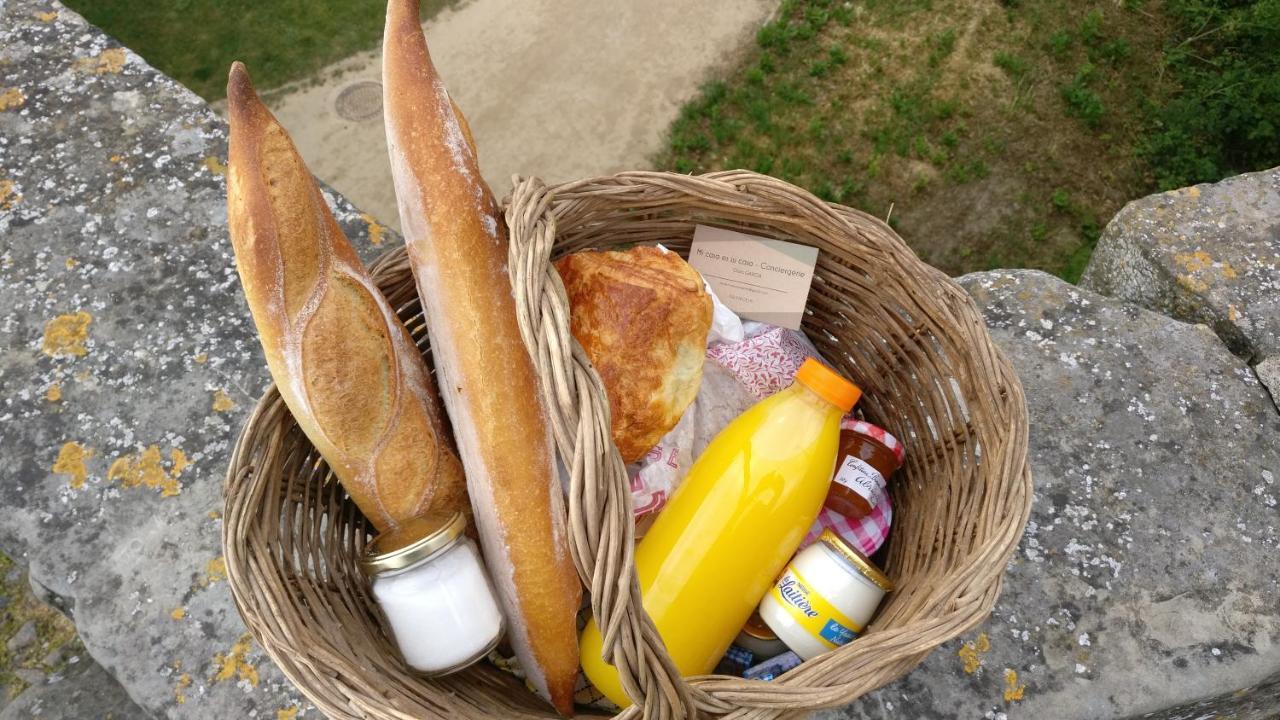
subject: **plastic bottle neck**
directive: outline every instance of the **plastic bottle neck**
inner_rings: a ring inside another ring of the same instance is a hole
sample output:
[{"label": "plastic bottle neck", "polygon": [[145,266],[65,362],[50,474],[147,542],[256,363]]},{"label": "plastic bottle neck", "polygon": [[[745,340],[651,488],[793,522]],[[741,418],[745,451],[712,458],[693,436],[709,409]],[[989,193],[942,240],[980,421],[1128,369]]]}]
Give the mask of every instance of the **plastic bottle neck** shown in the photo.
[{"label": "plastic bottle neck", "polygon": [[828,400],[800,381],[795,381],[789,389],[795,396],[803,399],[806,403],[823,412],[835,412],[844,415],[843,411],[836,405]]}]

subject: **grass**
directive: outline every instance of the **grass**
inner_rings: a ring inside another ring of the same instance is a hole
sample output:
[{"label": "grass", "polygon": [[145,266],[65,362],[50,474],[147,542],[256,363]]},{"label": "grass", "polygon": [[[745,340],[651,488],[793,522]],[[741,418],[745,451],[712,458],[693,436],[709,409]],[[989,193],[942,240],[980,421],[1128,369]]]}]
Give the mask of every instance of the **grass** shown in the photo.
[{"label": "grass", "polygon": [[[16,669],[27,668],[53,673],[60,671],[71,656],[83,653],[83,647],[79,642],[73,623],[58,611],[38,601],[32,594],[24,574],[12,573],[15,564],[6,556],[0,554],[0,596],[5,602],[0,612],[0,683],[10,700],[28,686],[13,673]],[[9,641],[28,621],[35,622],[36,640],[26,648],[13,652],[6,649]],[[59,648],[65,648],[61,658],[51,665],[45,663],[52,651]]]},{"label": "grass", "polygon": [[[232,60],[245,61],[260,89],[268,89],[308,77],[325,66],[361,50],[373,48],[380,42],[386,2],[377,0],[258,0],[67,0],[67,4],[97,26],[102,27],[157,68],[184,83],[210,102],[225,97],[226,72]],[[423,0],[423,18],[429,17],[455,0]]]},{"label": "grass", "polygon": [[683,110],[671,128],[669,148],[656,159],[659,166],[685,173],[740,167],[768,173],[807,188],[826,200],[852,205],[884,218],[892,205],[891,223],[925,260],[954,274],[1000,266],[1035,267],[1077,280],[1105,222],[1124,202],[1154,189],[1154,176],[1139,152],[1150,102],[1162,94],[1162,48],[1175,25],[1156,9],[1137,2],[1058,3],[1051,0],[1004,0],[1002,5],[957,0],[859,0],[785,0],[776,19],[759,30],[754,47],[734,72],[712,83]]}]

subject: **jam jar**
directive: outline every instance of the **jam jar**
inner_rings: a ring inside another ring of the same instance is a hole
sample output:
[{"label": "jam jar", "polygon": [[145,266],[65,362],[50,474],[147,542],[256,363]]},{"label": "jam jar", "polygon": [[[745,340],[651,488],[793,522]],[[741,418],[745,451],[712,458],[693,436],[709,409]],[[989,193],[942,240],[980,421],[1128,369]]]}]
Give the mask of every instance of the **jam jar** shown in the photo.
[{"label": "jam jar", "polygon": [[860,519],[869,515],[888,490],[888,481],[903,462],[905,454],[902,444],[884,429],[864,421],[846,418],[841,423],[840,442],[835,473],[824,507],[853,520]]}]

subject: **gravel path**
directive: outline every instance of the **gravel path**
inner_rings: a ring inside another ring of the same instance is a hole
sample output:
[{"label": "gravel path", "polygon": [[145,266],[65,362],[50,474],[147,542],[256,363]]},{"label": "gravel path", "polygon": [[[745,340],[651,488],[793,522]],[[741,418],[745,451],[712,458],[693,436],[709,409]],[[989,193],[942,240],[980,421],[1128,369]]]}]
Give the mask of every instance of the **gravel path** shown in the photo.
[{"label": "gravel path", "polygon": [[[472,0],[430,19],[425,26],[436,62],[455,99],[468,118],[477,141],[483,173],[500,198],[510,190],[510,174],[540,175],[551,182],[649,166],[649,159],[662,145],[668,125],[706,79],[733,60],[777,6],[776,0],[746,0],[690,3],[683,0],[653,0],[643,3],[608,0],[530,0],[516,4],[499,0]],[[399,226],[386,152],[380,101],[381,58],[377,50],[350,57],[320,73],[321,80],[275,96],[271,107],[291,133],[313,172],[383,224]]]}]

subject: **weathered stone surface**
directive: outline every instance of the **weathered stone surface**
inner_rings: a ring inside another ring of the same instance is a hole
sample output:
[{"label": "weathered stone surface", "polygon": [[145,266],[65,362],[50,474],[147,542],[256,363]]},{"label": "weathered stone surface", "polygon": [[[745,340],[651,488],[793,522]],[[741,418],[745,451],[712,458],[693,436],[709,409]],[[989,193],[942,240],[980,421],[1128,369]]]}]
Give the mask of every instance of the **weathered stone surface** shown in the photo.
[{"label": "weathered stone surface", "polygon": [[7,650],[11,653],[24,649],[29,646],[35,641],[37,636],[34,620],[29,620],[18,629],[18,631],[7,641],[6,646]]},{"label": "weathered stone surface", "polygon": [[[1129,204],[1108,224],[1081,281],[1082,286],[1183,320],[1209,325],[1236,354],[1253,363],[1280,355],[1280,167],[1266,171],[1239,175],[1214,184],[1199,185],[1143,198]],[[1272,395],[1280,395],[1280,385],[1271,385]]]},{"label": "weathered stone surface", "polygon": [[149,720],[152,716],[135,704],[112,677],[102,667],[88,659],[80,659],[77,663],[69,664],[63,673],[50,677],[46,683],[42,673],[39,683],[31,686],[0,711],[0,720]]},{"label": "weathered stone surface", "polygon": [[1246,687],[1214,697],[1182,705],[1178,707],[1146,714],[1130,720],[1206,720],[1217,718],[1236,720],[1274,720],[1280,713],[1280,672],[1254,686]]},{"label": "weathered stone surface", "polygon": [[[0,399],[0,548],[29,565],[32,579],[73,615],[87,648],[142,706],[159,717],[274,717],[278,710],[302,706],[301,718],[316,715],[246,635],[227,589],[219,546],[222,477],[234,437],[267,382],[265,366],[236,277],[225,226],[226,128],[199,99],[65,8],[47,0],[0,1],[0,89],[15,89],[0,116]],[[369,224],[344,201],[333,197],[341,223],[366,258],[399,241]]]},{"label": "weathered stone surface", "polygon": [[1280,667],[1280,481],[1280,416],[1250,370],[1205,327],[1189,325],[1082,290],[1037,271],[975,273],[960,279],[982,308],[993,335],[1018,370],[1026,392],[1031,423],[1030,456],[1036,483],[1031,521],[1007,570],[1003,592],[990,619],[976,630],[936,650],[914,673],[849,707],[822,715],[826,718],[1018,718],[1092,720],[1127,717],[1209,697],[1260,681]]},{"label": "weathered stone surface", "polygon": [[1280,408],[1280,354],[1265,359],[1254,366],[1254,370],[1260,381],[1269,391],[1276,405]]}]

